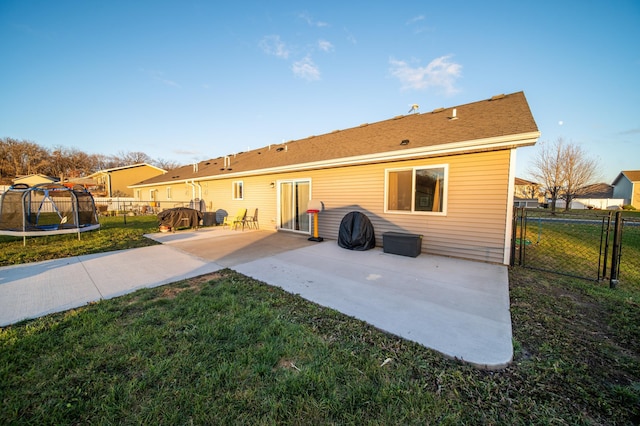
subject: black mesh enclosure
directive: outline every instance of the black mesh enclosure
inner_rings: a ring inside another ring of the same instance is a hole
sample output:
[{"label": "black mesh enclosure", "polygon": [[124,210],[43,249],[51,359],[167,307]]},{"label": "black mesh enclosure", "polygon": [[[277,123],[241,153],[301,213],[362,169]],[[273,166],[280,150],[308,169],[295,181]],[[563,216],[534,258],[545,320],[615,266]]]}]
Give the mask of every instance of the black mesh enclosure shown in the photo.
[{"label": "black mesh enclosure", "polygon": [[22,202],[23,192],[15,191],[8,191],[3,193],[0,202],[0,228],[10,230],[22,230],[24,224],[25,218],[23,214],[23,207]]},{"label": "black mesh enclosure", "polygon": [[77,200],[78,210],[78,216],[79,224],[83,225],[92,224],[98,224],[98,217],[96,211],[95,203],[92,195],[82,187],[74,186],[73,191],[75,195]]},{"label": "black mesh enclosure", "polygon": [[371,249],[375,247],[375,235],[373,226],[367,216],[357,211],[353,211],[344,216],[341,222],[339,230],[338,241],[339,246],[351,250],[363,251]]},{"label": "black mesh enclosure", "polygon": [[78,232],[95,229],[99,227],[98,217],[92,195],[82,187],[76,187],[72,189],[63,185],[51,183],[52,184],[41,184],[30,187],[26,185],[15,185],[9,188],[0,198],[0,233],[9,235],[13,232],[23,235],[36,235],[41,232],[58,233],[65,233],[65,231]]}]

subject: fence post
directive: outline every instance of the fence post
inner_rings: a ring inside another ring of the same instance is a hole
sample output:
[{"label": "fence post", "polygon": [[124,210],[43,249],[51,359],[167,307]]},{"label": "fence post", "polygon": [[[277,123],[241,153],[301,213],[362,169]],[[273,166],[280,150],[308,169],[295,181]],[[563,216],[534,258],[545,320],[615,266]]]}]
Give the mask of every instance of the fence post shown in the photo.
[{"label": "fence post", "polygon": [[[614,212],[609,212],[607,216],[603,218],[603,230],[600,232],[604,233],[604,254],[602,258],[603,263],[602,268],[602,279],[604,280],[606,277],[607,265],[610,234],[611,230],[611,219]],[[602,253],[602,233],[601,236],[601,248],[600,252]],[[606,230],[604,230],[604,222],[606,219]]]},{"label": "fence post", "polygon": [[612,289],[616,287],[619,281],[619,269],[622,228],[622,211],[617,211],[615,215],[615,220],[613,242],[612,253],[612,257],[610,279],[610,288]]},{"label": "fence post", "polygon": [[526,225],[527,221],[526,216],[526,208],[523,207],[519,210],[521,211],[520,218],[520,230],[519,253],[519,266],[524,266],[524,251],[526,248],[525,240],[526,234]]},{"label": "fence post", "polygon": [[514,206],[513,210],[512,225],[511,247],[510,260],[510,266],[515,266],[516,240],[517,224],[518,212],[518,208]]}]

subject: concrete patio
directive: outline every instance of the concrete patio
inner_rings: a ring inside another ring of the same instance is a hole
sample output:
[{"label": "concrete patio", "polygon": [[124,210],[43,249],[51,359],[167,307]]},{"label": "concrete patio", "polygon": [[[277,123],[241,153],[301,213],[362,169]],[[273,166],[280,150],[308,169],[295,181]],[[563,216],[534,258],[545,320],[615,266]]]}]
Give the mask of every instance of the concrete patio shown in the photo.
[{"label": "concrete patio", "polygon": [[379,248],[363,252],[346,250],[330,239],[320,243],[306,241],[306,236],[280,232],[260,231],[234,231],[214,228],[147,235],[163,245],[0,268],[0,327],[26,319],[74,308],[91,302],[118,296],[142,288],[153,287],[213,272],[228,267],[246,275],[369,323],[382,330],[419,343],[451,357],[485,368],[494,369],[506,366],[513,357],[507,267],[423,254],[415,258],[386,254]]}]

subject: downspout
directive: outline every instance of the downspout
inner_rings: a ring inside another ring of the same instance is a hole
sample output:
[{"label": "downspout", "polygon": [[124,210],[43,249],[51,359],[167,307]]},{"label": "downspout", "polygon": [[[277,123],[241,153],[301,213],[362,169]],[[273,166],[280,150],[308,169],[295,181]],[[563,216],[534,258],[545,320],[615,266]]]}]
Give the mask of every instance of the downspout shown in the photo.
[{"label": "downspout", "polygon": [[186,183],[192,187],[192,195],[191,200],[195,199],[195,185],[193,179],[190,183],[187,179]]},{"label": "downspout", "polygon": [[510,161],[508,175],[508,189],[506,211],[506,217],[505,226],[503,262],[504,265],[509,265],[510,261],[512,240],[513,225],[514,203],[515,181],[516,159],[516,148],[510,150]]},{"label": "downspout", "polygon": [[204,202],[202,199],[202,187],[200,183],[194,180],[193,182],[195,186],[196,184],[198,188],[198,198],[197,196],[198,201],[197,206],[194,201],[194,209],[199,210],[197,211],[202,211],[200,206],[204,204]]},{"label": "downspout", "polygon": [[198,199],[202,200],[202,187],[200,183],[201,182],[195,182],[194,180],[194,184],[198,186]]}]

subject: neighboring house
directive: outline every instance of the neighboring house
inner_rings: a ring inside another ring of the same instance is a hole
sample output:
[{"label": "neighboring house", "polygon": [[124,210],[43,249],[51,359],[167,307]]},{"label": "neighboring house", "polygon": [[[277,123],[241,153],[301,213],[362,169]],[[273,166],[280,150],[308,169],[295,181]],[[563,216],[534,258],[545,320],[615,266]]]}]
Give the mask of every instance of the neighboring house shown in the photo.
[{"label": "neighboring house", "polygon": [[523,198],[514,197],[514,205],[515,207],[536,208],[540,207],[540,204],[537,199],[533,199]]},{"label": "neighboring house", "polygon": [[[596,184],[589,185],[579,190],[572,199],[570,209],[603,209],[620,208],[625,200],[621,199],[617,199],[613,198],[613,186],[603,183],[598,183]],[[566,201],[562,199],[558,199],[555,206],[560,209],[565,208]]]},{"label": "neighboring house", "polygon": [[59,178],[52,177],[40,174],[31,174],[29,175],[19,176],[13,180],[13,184],[26,184],[32,186],[39,184],[46,183],[55,183],[59,182]]},{"label": "neighboring house", "polygon": [[527,199],[536,199],[539,201],[543,201],[544,198],[540,199],[540,192],[541,185],[537,183],[516,177],[514,184],[514,196],[518,198]]},{"label": "neighboring house", "polygon": [[71,188],[77,185],[79,185],[83,187],[93,194],[94,193],[100,190],[102,190],[102,186],[99,186],[94,179],[86,177],[87,178],[81,177],[83,178],[70,178],[64,181],[63,184],[64,185]]},{"label": "neighboring house", "polygon": [[637,209],[640,209],[640,170],[635,170],[633,171],[622,171],[615,179],[612,184],[614,188],[613,191],[613,197],[624,199],[624,205],[631,205]]},{"label": "neighboring house", "polygon": [[541,202],[540,185],[534,182],[516,177],[514,184],[514,206],[516,207],[537,208],[544,200],[543,196]]},{"label": "neighboring house", "polygon": [[382,234],[389,231],[422,234],[422,252],[504,264],[509,262],[514,194],[516,148],[535,144],[540,134],[523,92],[518,92],[451,108],[441,108],[428,113],[403,115],[387,120],[280,144],[271,145],[182,167],[131,186],[135,191],[134,197],[140,200],[157,200],[161,205],[175,193],[187,193],[217,210],[234,216],[239,208],[246,208],[250,216],[257,207],[260,227],[311,235],[312,225],[307,207],[310,200],[321,201],[325,210],[318,214],[319,233],[323,238],[337,239],[342,218],[351,211],[359,211],[368,216],[374,226],[377,245],[382,246]]},{"label": "neighboring house", "polygon": [[160,168],[144,163],[102,170],[87,176],[95,181],[97,188],[93,191],[93,195],[105,197],[114,197],[118,196],[125,197],[131,197],[134,191],[128,187],[131,185],[163,174],[167,172]]}]

